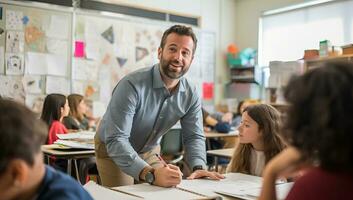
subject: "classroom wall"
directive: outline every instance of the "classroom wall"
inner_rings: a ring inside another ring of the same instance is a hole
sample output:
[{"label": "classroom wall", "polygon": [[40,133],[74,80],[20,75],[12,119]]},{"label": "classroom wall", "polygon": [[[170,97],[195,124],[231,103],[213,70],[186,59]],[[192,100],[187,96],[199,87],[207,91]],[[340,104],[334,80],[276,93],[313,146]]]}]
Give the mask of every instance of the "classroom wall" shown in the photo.
[{"label": "classroom wall", "polygon": [[274,9],[289,6],[294,4],[303,3],[309,0],[265,0],[267,1],[261,0],[236,0],[236,6],[235,13],[236,11],[235,24],[235,29],[237,30],[235,36],[235,40],[237,45],[240,49],[250,47],[257,49],[258,45],[258,25],[259,19],[263,11],[271,10]]},{"label": "classroom wall", "polygon": [[236,0],[177,0],[179,1],[171,0],[99,0],[103,2],[119,4],[154,10],[192,16],[201,16],[201,26],[202,30],[214,32],[216,35],[216,58],[215,81],[215,104],[218,104],[224,97],[224,88],[229,79],[228,77],[228,69],[226,64],[225,55],[226,49],[229,43],[234,43],[235,41],[236,26],[234,22],[235,16],[236,16],[234,10],[236,6]]}]

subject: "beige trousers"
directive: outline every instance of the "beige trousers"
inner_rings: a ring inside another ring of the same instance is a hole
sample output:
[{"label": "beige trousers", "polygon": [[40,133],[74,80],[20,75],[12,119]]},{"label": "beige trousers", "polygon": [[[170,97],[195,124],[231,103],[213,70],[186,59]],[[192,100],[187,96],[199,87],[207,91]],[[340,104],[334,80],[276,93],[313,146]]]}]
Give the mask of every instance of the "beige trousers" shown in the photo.
[{"label": "beige trousers", "polygon": [[[114,187],[134,184],[134,179],[122,171],[109,156],[107,152],[105,144],[101,142],[97,133],[95,136],[95,153],[98,172],[103,186],[110,187]],[[157,147],[150,151],[143,154],[138,155],[144,160],[151,166],[154,168],[161,167],[164,165],[155,155],[156,153],[160,154],[160,146]]]}]

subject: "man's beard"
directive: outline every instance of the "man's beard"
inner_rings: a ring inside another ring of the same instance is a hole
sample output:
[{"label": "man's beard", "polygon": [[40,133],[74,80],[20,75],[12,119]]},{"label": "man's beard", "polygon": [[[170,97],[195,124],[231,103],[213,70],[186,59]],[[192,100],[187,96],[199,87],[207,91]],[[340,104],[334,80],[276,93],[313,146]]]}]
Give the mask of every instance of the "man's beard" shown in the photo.
[{"label": "man's beard", "polygon": [[162,70],[164,75],[171,79],[178,79],[184,75],[188,70],[188,67],[184,65],[181,66],[181,70],[180,72],[174,71],[170,65],[174,63],[177,65],[181,65],[175,61],[168,61],[163,59],[162,58],[160,62],[161,68]]}]

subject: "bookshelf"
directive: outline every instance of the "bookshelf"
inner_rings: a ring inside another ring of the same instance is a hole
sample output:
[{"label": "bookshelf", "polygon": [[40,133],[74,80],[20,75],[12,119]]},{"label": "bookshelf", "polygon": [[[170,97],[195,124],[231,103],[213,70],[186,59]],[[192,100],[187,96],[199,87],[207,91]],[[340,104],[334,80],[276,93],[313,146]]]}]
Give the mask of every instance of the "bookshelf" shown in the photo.
[{"label": "bookshelf", "polygon": [[325,57],[313,59],[307,60],[305,60],[305,71],[307,71],[315,68],[320,66],[323,62],[332,61],[346,61],[353,62],[353,54],[345,54],[347,55],[331,56]]},{"label": "bookshelf", "polygon": [[231,81],[233,83],[254,83],[259,84],[259,82],[257,76],[257,70],[255,66],[245,66],[247,67],[241,66],[243,67],[234,67],[230,69],[231,73],[231,77],[230,75]]}]

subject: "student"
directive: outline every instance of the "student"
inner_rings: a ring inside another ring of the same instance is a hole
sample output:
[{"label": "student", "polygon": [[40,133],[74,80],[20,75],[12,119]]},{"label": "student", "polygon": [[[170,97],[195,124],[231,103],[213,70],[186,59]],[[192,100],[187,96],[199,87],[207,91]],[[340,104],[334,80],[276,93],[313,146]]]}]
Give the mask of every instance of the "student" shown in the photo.
[{"label": "student", "polygon": [[56,134],[64,134],[69,132],[62,122],[64,117],[68,115],[70,108],[69,108],[67,99],[64,95],[60,94],[50,94],[45,98],[41,117],[41,118],[49,127],[49,131],[48,135],[47,144],[53,144],[58,138]]},{"label": "student", "polygon": [[259,104],[259,101],[254,99],[245,99],[247,100],[240,101],[237,107],[237,113],[233,114],[234,117],[233,118],[230,126],[237,127],[240,125],[242,117],[242,114],[245,108],[251,105]]},{"label": "student", "polygon": [[227,169],[227,172],[238,172],[257,176],[261,176],[265,164],[273,157],[284,149],[285,145],[279,136],[280,122],[280,116],[277,110],[271,106],[266,104],[251,105],[244,109],[242,116],[242,121],[239,128],[239,142],[233,155],[230,163]]},{"label": "student", "polygon": [[44,165],[43,160],[43,155],[40,149],[41,145],[45,141],[47,133],[47,128],[44,122],[37,119],[34,113],[24,106],[18,103],[7,100],[0,100],[0,149],[0,192],[2,200],[33,199],[39,200],[50,199],[70,199],[74,200],[85,199],[92,199],[90,195],[86,192],[78,182],[63,173],[59,172],[48,166]]},{"label": "student", "polygon": [[206,131],[210,131],[209,128],[214,130],[220,133],[227,133],[229,132],[231,127],[230,126],[229,122],[219,121],[211,116],[202,106],[203,121],[204,127],[205,132]]},{"label": "student", "polygon": [[69,115],[63,118],[63,123],[67,129],[78,130],[87,130],[90,128],[88,119],[84,116],[87,110],[87,106],[85,103],[83,96],[78,94],[72,94],[68,96],[68,102],[70,109]]},{"label": "student", "polygon": [[295,199],[318,199],[322,200],[331,199],[353,199],[353,125],[352,121],[353,117],[353,63],[335,62],[333,63],[325,63],[320,67],[307,72],[303,75],[292,79],[285,90],[284,95],[288,103],[291,105],[287,114],[287,120],[284,127],[284,136],[291,146],[278,155],[269,162],[264,171],[264,182],[261,194],[260,199],[276,199],[275,188],[275,180],[279,177],[305,170],[304,175],[298,178],[294,184],[286,199],[290,200]]}]

